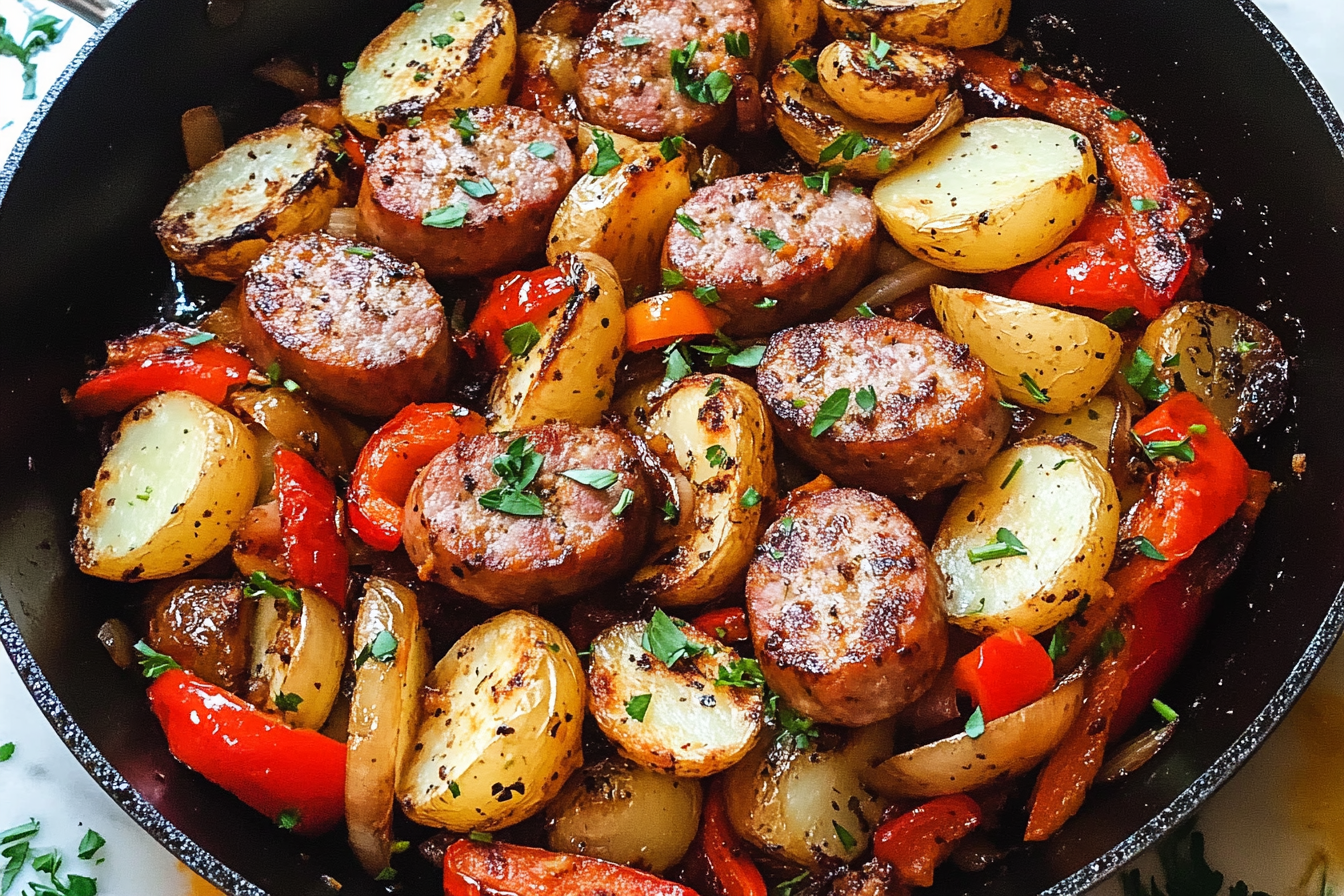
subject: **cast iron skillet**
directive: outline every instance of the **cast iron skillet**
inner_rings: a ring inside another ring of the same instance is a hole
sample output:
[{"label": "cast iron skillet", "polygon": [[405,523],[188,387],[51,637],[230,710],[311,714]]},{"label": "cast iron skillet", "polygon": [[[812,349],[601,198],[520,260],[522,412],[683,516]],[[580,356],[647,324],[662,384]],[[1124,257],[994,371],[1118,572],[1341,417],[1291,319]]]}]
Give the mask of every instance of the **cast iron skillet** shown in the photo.
[{"label": "cast iron skillet", "polygon": [[[0,637],[44,712],[79,760],[125,810],[185,862],[230,894],[331,894],[321,875],[334,876],[350,896],[381,890],[359,872],[339,834],[314,844],[292,837],[171,760],[135,675],[117,670],[93,638],[99,622],[119,612],[125,591],[75,573],[69,557],[72,500],[97,468],[95,441],[75,429],[58,401],[106,339],[217,294],[195,283],[180,291],[148,227],[185,170],[177,117],[191,105],[216,104],[230,140],[268,124],[293,101],[248,74],[256,63],[279,51],[307,50],[331,72],[388,23],[409,0],[249,0],[242,21],[222,31],[207,25],[203,0],[140,0],[113,16],[45,104],[0,175],[0,594]],[[1246,309],[1271,324],[1296,356],[1293,409],[1249,454],[1286,486],[1271,499],[1244,565],[1225,588],[1216,613],[1164,695],[1185,720],[1160,757],[1126,782],[1095,789],[1081,813],[1049,844],[1015,852],[993,870],[972,878],[940,871],[939,892],[1078,894],[1108,875],[1196,809],[1260,744],[1305,687],[1344,625],[1344,510],[1338,501],[1344,479],[1344,443],[1337,430],[1344,393],[1344,331],[1338,267],[1344,256],[1344,125],[1297,56],[1261,14],[1246,0],[1127,0],[1016,0],[1013,32],[1028,35],[1051,12],[1070,24],[1044,26],[1054,50],[1076,50],[1167,151],[1173,173],[1199,177],[1226,211],[1209,244],[1208,298]],[[439,888],[427,863],[407,855],[407,891],[430,894]],[[1307,475],[1295,481],[1287,467],[1294,450],[1307,454]]]}]

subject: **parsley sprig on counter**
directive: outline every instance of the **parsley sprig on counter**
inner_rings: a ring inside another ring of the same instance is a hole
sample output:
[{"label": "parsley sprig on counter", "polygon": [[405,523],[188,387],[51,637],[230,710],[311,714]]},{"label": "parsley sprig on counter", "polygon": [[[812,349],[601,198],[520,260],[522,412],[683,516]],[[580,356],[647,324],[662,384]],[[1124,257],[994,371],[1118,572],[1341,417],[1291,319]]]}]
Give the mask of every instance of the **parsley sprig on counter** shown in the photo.
[{"label": "parsley sprig on counter", "polygon": [[36,99],[36,83],[37,67],[34,59],[39,53],[60,41],[72,20],[61,23],[59,19],[50,15],[40,15],[30,19],[23,39],[16,39],[8,30],[5,18],[0,15],[0,57],[14,58],[22,67],[23,90],[22,99],[29,100]]}]

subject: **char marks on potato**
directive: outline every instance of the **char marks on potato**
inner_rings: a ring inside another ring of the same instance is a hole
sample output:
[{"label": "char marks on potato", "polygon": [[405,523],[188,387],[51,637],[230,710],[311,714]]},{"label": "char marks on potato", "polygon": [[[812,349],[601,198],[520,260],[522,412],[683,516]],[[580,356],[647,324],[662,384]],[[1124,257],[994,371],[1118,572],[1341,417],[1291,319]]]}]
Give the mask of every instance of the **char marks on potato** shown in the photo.
[{"label": "char marks on potato", "polygon": [[855,727],[891,717],[924,693],[943,664],[947,643],[943,579],[912,522],[888,499],[856,489],[832,489],[790,501],[786,517],[771,526],[747,574],[746,600],[754,646],[768,685],[798,711],[815,720]]},{"label": "char marks on potato", "polygon": [[721,297],[717,307],[732,315],[724,329],[733,334],[761,335],[819,314],[847,298],[872,276],[876,256],[877,212],[867,197],[835,184],[828,194],[808,187],[800,174],[764,173],[727,177],[695,192],[679,211],[701,231],[699,237],[682,222],[672,224],[664,248],[664,266],[684,276],[687,287],[713,286]]},{"label": "char marks on potato", "polygon": [[[544,249],[552,219],[577,176],[574,159],[561,129],[535,111],[495,105],[427,119],[417,127],[400,130],[384,139],[370,155],[358,204],[360,237],[421,265],[430,276],[469,276],[513,268]],[[432,212],[435,225],[423,223]]]},{"label": "char marks on potato", "polygon": [[[1000,391],[991,371],[963,345],[919,324],[878,317],[805,325],[779,332],[771,339],[758,370],[757,387],[776,425],[777,433],[798,455],[839,482],[887,494],[919,495],[966,480],[980,470],[999,448],[1010,430],[1010,417],[1000,403]],[[850,397],[844,415],[815,438],[811,433],[822,406],[841,389],[849,389]],[[874,407],[870,413],[860,404],[860,392],[870,388]]]},{"label": "char marks on potato", "polygon": [[445,389],[450,372],[448,325],[441,300],[416,265],[348,240],[317,233],[278,241],[248,272],[240,305],[242,337],[250,355],[263,369],[278,361],[281,372],[327,403],[359,415],[388,417],[407,404],[436,399]]}]

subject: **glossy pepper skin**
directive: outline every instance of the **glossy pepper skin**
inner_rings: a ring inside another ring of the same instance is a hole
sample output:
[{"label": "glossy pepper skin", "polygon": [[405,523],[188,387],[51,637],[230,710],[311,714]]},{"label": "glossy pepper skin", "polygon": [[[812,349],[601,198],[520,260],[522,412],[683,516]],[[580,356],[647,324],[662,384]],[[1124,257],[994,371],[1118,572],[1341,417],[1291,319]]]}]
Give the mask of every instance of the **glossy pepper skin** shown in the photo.
[{"label": "glossy pepper skin", "polygon": [[92,417],[123,411],[157,394],[172,391],[189,391],[215,404],[222,404],[231,388],[246,383],[253,366],[244,356],[212,341],[193,346],[182,341],[192,335],[187,331],[167,330],[137,334],[108,345],[108,365],[77,388],[69,407],[77,416]]},{"label": "glossy pepper skin", "polygon": [[875,857],[892,865],[903,883],[911,886],[932,887],[935,868],[949,857],[959,841],[978,827],[982,820],[982,809],[972,798],[964,794],[955,794],[936,798],[880,826],[874,835],[873,848]]},{"label": "glossy pepper skin", "polygon": [[625,866],[597,859],[504,843],[482,843],[462,838],[449,847],[444,856],[444,896],[598,896],[697,896],[695,892],[683,886]]},{"label": "glossy pepper skin", "polygon": [[435,456],[465,436],[484,434],[486,430],[484,417],[451,403],[409,405],[376,431],[362,449],[352,475],[347,495],[347,514],[351,529],[368,545],[381,551],[393,551],[401,546],[404,505],[415,475]]},{"label": "glossy pepper skin", "polygon": [[665,347],[680,340],[715,333],[716,328],[706,311],[704,305],[689,292],[679,290],[646,299],[630,307],[626,315],[627,346],[631,352],[642,352]]},{"label": "glossy pepper skin", "polygon": [[[472,320],[469,331],[487,360],[496,367],[503,365],[512,355],[504,341],[504,333],[527,322],[539,327],[551,313],[563,305],[575,291],[565,270],[552,266],[529,272],[521,271],[510,273],[497,279]],[[475,351],[472,341],[463,344],[471,352]]]},{"label": "glossy pepper skin", "polygon": [[285,564],[294,581],[305,587],[313,588],[341,608],[346,607],[349,564],[348,550],[338,527],[338,501],[334,486],[313,465],[296,453],[285,449],[279,449],[274,453],[275,487],[278,498]]},{"label": "glossy pepper skin", "polygon": [[750,857],[746,854],[741,840],[729,824],[722,782],[716,779],[711,785],[707,794],[702,815],[702,827],[693,850],[697,847],[703,851],[717,896],[767,896],[768,890],[762,875]]},{"label": "glossy pepper skin", "polygon": [[286,811],[298,812],[297,833],[317,836],[335,827],[344,818],[345,745],[310,730],[290,728],[224,690],[182,670],[169,670],[158,677],[148,688],[150,706],[166,734],[170,751],[179,761],[275,821]]},{"label": "glossy pepper skin", "polygon": [[692,623],[697,629],[726,643],[744,642],[750,640],[750,629],[744,608],[732,607],[706,612],[696,617]]},{"label": "glossy pepper skin", "polygon": [[1041,644],[1020,628],[1010,627],[987,638],[974,650],[957,661],[954,667],[953,682],[957,689],[970,695],[973,703],[981,709],[986,722],[1012,713],[1037,700],[1050,690],[1054,682],[1053,662]]}]

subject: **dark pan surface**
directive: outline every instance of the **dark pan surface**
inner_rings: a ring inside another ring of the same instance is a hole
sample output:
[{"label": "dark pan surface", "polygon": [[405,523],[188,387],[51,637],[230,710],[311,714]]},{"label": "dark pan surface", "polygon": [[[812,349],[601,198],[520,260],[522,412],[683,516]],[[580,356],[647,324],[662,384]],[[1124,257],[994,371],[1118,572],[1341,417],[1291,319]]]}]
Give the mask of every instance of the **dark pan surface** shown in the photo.
[{"label": "dark pan surface", "polygon": [[[352,896],[381,890],[358,872],[340,835],[312,844],[292,837],[172,761],[135,676],[116,670],[93,638],[98,624],[121,611],[122,591],[75,573],[69,558],[72,500],[96,469],[95,439],[75,428],[59,405],[59,389],[74,384],[103,339],[148,322],[159,313],[213,292],[194,284],[180,296],[148,227],[185,169],[177,126],[181,110],[209,102],[220,108],[229,141],[269,123],[291,102],[248,74],[255,64],[280,51],[308,50],[330,71],[355,55],[407,0],[251,0],[241,23],[222,31],[206,24],[203,0],[140,0],[116,15],[65,78],[0,174],[0,575],[0,636],[39,704],[77,757],[130,815],[204,876],[231,894],[331,894],[321,875],[332,874]],[[1164,696],[1185,718],[1173,742],[1136,777],[1093,792],[1083,810],[1049,845],[1016,851],[997,869],[975,878],[940,873],[939,892],[1077,894],[1102,879],[1190,813],[1246,759],[1301,693],[1344,625],[1344,511],[1338,500],[1344,480],[1344,444],[1336,430],[1344,383],[1339,260],[1344,257],[1344,126],[1296,55],[1251,3],[1231,0],[1128,0],[1017,0],[1014,33],[1043,33],[1051,49],[1078,52],[1167,151],[1172,173],[1199,177],[1226,211],[1210,242],[1207,298],[1249,310],[1273,326],[1297,357],[1294,409],[1250,451],[1251,461],[1287,484],[1270,502],[1244,565],[1223,591],[1218,611]],[[407,856],[407,892],[438,891],[428,864]],[[1307,474],[1296,481],[1287,468],[1293,451],[1307,453]],[[1065,28],[1035,18],[1048,11],[1070,24]]]}]

